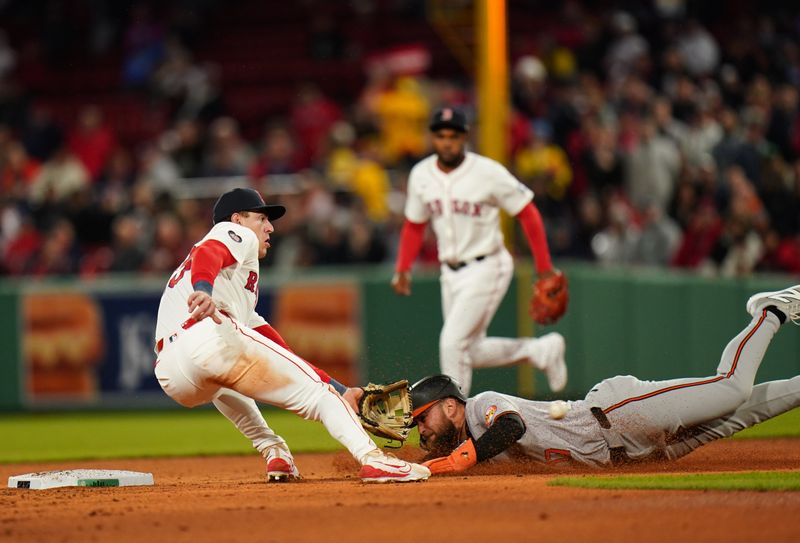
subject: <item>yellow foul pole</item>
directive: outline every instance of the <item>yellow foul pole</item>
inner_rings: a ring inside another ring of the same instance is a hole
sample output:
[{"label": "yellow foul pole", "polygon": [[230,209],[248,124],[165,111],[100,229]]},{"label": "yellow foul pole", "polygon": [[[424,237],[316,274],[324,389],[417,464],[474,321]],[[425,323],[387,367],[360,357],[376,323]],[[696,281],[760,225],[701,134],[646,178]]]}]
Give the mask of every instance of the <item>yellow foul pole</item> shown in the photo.
[{"label": "yellow foul pole", "polygon": [[509,113],[508,66],[506,11],[506,0],[477,0],[475,13],[476,19],[477,66],[476,70],[477,76],[478,106],[477,111],[479,152],[504,164],[508,162],[508,133],[507,129]]},{"label": "yellow foul pole", "polygon": [[[476,0],[475,21],[477,52],[477,93],[478,97],[477,112],[478,145],[480,153],[508,166],[509,158],[508,126],[510,114],[507,37],[507,19],[506,0]],[[525,288],[517,288],[518,324],[518,335],[523,336],[530,336],[533,332],[532,324],[527,314],[527,306],[530,295],[531,276],[529,271],[526,278],[518,278],[517,285]],[[518,367],[518,394],[524,397],[533,397],[535,393],[535,381],[532,367],[525,364]],[[503,214],[501,224],[507,245],[513,244],[514,235],[513,220]]]}]

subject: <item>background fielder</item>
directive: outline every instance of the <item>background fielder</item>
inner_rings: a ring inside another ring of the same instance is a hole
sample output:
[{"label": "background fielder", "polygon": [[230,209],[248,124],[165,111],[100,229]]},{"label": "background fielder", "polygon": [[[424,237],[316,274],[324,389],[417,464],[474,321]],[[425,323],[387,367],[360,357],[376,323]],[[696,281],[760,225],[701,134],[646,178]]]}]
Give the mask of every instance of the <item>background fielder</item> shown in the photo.
[{"label": "background fielder", "polygon": [[334,387],[344,391],[344,387],[291,351],[282,339],[255,310],[258,295],[259,259],[266,255],[273,227],[271,222],[286,213],[284,206],[267,206],[257,192],[251,189],[235,189],[222,195],[214,207],[214,227],[193,249],[168,282],[160,302],[156,332],[156,375],[163,390],[182,406],[191,407],[211,402],[246,436],[266,459],[270,480],[285,480],[298,477],[299,473],[285,441],[268,426],[253,399],[284,408],[309,419],[321,421],[329,432],[362,464],[359,476],[366,482],[410,481],[427,479],[428,468],[385,456],[362,428],[354,412]]},{"label": "background fielder", "polygon": [[[563,336],[553,332],[538,338],[507,338],[487,337],[486,331],[506,292],[513,274],[513,259],[505,247],[499,221],[500,208],[517,218],[522,225],[535,258],[537,271],[543,278],[554,274],[541,217],[533,202],[533,193],[497,162],[466,150],[467,124],[464,114],[452,108],[445,108],[435,113],[430,125],[435,153],[417,164],[410,172],[405,210],[405,221],[392,285],[396,293],[409,296],[411,289],[411,267],[421,248],[426,224],[431,222],[437,240],[438,256],[441,263],[441,299],[444,322],[439,341],[441,371],[457,380],[466,394],[470,390],[473,368],[497,367],[525,361],[546,373],[551,391],[561,391],[567,383]],[[565,310],[565,297],[559,311]]]},{"label": "background fielder", "polygon": [[753,386],[755,376],[771,339],[787,318],[800,320],[800,284],[782,291],[753,295],[746,307],[753,318],[746,328],[731,340],[723,352],[715,375],[704,378],[689,378],[660,381],[641,381],[632,376],[619,376],[604,380],[593,388],[583,400],[570,402],[570,409],[562,419],[555,420],[548,415],[551,402],[530,401],[494,392],[485,392],[467,400],[452,380],[445,376],[428,377],[415,384],[411,391],[415,422],[419,425],[421,444],[439,458],[425,462],[434,474],[465,470],[476,463],[496,456],[506,459],[523,458],[545,463],[572,461],[597,466],[606,466],[657,458],[676,459],[713,440],[729,436],[741,430],[800,406],[800,376]]}]

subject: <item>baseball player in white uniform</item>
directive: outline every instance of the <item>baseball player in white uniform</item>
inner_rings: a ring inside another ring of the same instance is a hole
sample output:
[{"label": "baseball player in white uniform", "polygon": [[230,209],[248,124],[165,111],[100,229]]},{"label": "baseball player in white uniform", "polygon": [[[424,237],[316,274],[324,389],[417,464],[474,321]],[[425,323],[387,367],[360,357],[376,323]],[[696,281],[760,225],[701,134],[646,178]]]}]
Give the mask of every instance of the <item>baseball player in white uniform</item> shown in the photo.
[{"label": "baseball player in white uniform", "polygon": [[552,410],[553,402],[531,401],[494,392],[484,392],[468,400],[448,376],[426,377],[411,388],[414,421],[419,427],[421,445],[439,457],[424,463],[434,474],[465,470],[478,462],[494,458],[505,460],[531,460],[549,464],[573,462],[599,467],[607,467],[645,460],[677,459],[714,440],[728,436],[800,406],[800,376],[754,385],[755,376],[770,342],[782,324],[789,320],[800,323],[800,284],[781,291],[758,293],[746,303],[753,320],[725,347],[714,375],[701,378],[685,378],[660,381],[642,381],[632,376],[619,376],[604,380],[591,389],[584,400],[569,402],[566,410]]},{"label": "baseball player in white uniform", "polygon": [[214,226],[207,235],[194,246],[188,256],[171,277],[161,298],[156,329],[156,376],[163,390],[182,406],[192,407],[211,402],[247,437],[267,461],[268,481],[284,481],[299,478],[299,472],[285,441],[270,429],[257,407],[255,400],[287,409],[307,419],[321,421],[326,428],[361,464],[359,475],[364,482],[414,481],[428,479],[429,469],[384,455],[362,428],[352,408],[341,395],[347,388],[292,352],[275,330],[254,309],[258,298],[259,260],[267,254],[274,221],[286,213],[283,206],[266,204],[256,190],[238,188],[221,195],[214,207]]},{"label": "baseball player in white uniform", "polygon": [[405,209],[405,219],[392,285],[398,295],[411,295],[411,267],[421,248],[426,224],[431,221],[437,241],[438,255],[441,265],[441,297],[444,322],[440,337],[440,371],[458,380],[465,395],[471,390],[472,368],[499,367],[521,362],[528,363],[545,373],[552,392],[562,391],[567,381],[567,371],[564,359],[565,340],[559,333],[550,333],[538,338],[509,338],[487,337],[487,329],[507,290],[513,274],[513,258],[505,248],[498,213],[502,208],[521,222],[534,255],[538,273],[542,276],[554,273],[540,215],[532,200],[534,194],[497,162],[466,150],[467,124],[464,114],[450,107],[436,112],[430,125],[435,153],[415,165],[409,176]]}]

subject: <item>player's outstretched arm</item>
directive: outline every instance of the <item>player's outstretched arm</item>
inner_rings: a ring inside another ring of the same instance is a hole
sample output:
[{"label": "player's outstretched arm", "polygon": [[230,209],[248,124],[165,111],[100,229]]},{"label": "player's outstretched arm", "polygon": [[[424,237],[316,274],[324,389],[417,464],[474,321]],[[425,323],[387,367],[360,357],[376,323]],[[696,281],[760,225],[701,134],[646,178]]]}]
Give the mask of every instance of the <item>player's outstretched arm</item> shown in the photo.
[{"label": "player's outstretched arm", "polygon": [[425,227],[427,223],[417,223],[406,220],[401,233],[397,260],[395,268],[395,273],[391,281],[391,285],[396,294],[407,296],[411,294],[411,266],[416,259],[423,243]]},{"label": "player's outstretched arm", "polygon": [[433,459],[422,463],[430,469],[432,474],[439,474],[464,471],[478,463],[489,459],[504,451],[520,439],[525,432],[525,424],[517,413],[507,413],[497,418],[489,429],[481,437],[474,441],[470,438],[465,441],[448,456]]}]

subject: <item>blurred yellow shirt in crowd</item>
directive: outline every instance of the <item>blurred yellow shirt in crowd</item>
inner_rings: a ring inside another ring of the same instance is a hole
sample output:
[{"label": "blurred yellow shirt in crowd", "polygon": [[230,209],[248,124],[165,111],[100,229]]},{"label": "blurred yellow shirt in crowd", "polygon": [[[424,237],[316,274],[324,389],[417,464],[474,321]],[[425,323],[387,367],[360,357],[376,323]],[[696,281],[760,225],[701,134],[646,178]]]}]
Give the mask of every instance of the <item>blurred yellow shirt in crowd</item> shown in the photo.
[{"label": "blurred yellow shirt in crowd", "polygon": [[560,147],[550,144],[540,146],[523,148],[517,155],[515,161],[516,172],[522,181],[528,184],[534,180],[544,181],[547,192],[553,199],[560,200],[565,196],[567,188],[572,183],[573,173],[566,154]]},{"label": "blurred yellow shirt in crowd", "polygon": [[359,158],[351,148],[338,148],[331,152],[329,159],[327,171],[328,177],[338,185],[353,192],[363,201],[367,215],[373,222],[380,223],[384,222],[389,218],[388,197],[391,187],[388,174],[381,164],[371,159]]},{"label": "blurred yellow shirt in crowd", "polygon": [[429,103],[417,81],[409,77],[399,78],[393,88],[380,96],[375,106],[375,112],[379,121],[383,156],[390,164],[405,156],[419,157],[425,152],[427,125],[430,109]]}]

